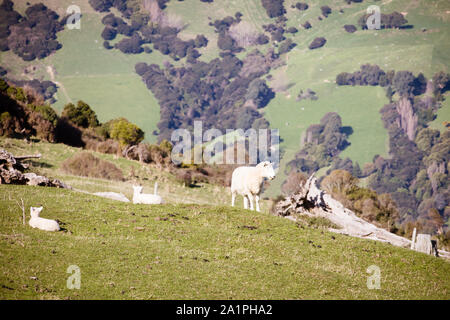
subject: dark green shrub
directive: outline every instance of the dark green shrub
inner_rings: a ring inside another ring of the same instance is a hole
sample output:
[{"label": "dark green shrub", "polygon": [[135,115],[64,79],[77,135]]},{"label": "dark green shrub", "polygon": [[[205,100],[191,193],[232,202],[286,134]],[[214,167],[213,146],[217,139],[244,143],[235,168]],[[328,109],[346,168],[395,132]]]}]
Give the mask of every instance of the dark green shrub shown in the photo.
[{"label": "dark green shrub", "polygon": [[74,104],[70,103],[65,106],[61,116],[68,118],[72,122],[77,125],[85,128],[92,127],[96,127],[100,124],[95,113],[88,104],[82,101],[78,101],[76,107]]}]

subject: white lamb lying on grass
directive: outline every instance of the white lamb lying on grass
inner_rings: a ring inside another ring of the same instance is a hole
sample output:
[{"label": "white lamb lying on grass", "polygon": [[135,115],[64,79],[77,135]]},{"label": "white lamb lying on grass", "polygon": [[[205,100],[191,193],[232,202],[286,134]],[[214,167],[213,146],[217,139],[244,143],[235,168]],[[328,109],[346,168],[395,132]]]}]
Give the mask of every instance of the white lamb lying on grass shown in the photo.
[{"label": "white lamb lying on grass", "polygon": [[57,221],[43,218],[39,217],[40,213],[43,209],[42,205],[41,207],[30,207],[30,212],[31,218],[29,221],[29,225],[34,228],[36,228],[47,231],[59,231],[60,227]]},{"label": "white lamb lying on grass", "polygon": [[272,163],[264,161],[253,167],[238,167],[233,171],[231,184],[232,202],[232,206],[234,206],[236,194],[241,194],[244,198],[244,208],[248,209],[248,201],[250,201],[250,210],[254,210],[253,203],[253,198],[255,198],[256,211],[260,212],[259,201],[259,195],[261,191],[261,186],[264,178],[274,179],[275,175]]},{"label": "white lamb lying on grass", "polygon": [[142,186],[133,186],[134,191],[133,196],[133,203],[136,204],[160,204],[164,203],[162,197],[157,195],[157,187],[158,187],[157,183],[155,183],[154,192],[154,194],[145,194],[141,193],[143,188]]}]

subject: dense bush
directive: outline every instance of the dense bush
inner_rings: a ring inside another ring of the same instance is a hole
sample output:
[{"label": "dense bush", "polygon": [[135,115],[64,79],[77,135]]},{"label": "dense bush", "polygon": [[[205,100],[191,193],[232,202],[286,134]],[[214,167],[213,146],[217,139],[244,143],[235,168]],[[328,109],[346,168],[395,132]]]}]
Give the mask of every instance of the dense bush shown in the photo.
[{"label": "dense bush", "polygon": [[0,51],[5,51],[9,49],[8,44],[8,37],[10,34],[10,27],[18,23],[22,17],[18,12],[14,11],[13,7],[14,5],[12,1],[8,0],[4,0],[0,6]]},{"label": "dense bush", "polygon": [[284,7],[284,0],[261,0],[262,4],[266,11],[268,16],[271,18],[278,17],[283,15],[287,12],[286,11]]},{"label": "dense bush", "polygon": [[280,55],[288,52],[292,50],[296,45],[291,39],[287,39],[280,44],[278,54],[280,54]]},{"label": "dense bush", "polygon": [[115,47],[111,46],[109,41],[104,41],[103,43],[103,47],[108,50],[112,49]]},{"label": "dense bush", "polygon": [[[36,58],[42,59],[46,57],[51,53],[61,48],[61,44],[56,39],[56,33],[63,30],[64,20],[59,21],[59,16],[54,12],[41,3],[28,7],[25,12],[25,16],[19,22],[9,26],[5,32],[9,34],[7,40],[7,46],[16,54],[26,61],[30,61]],[[10,15],[17,17],[17,15],[9,11],[8,19],[14,20],[16,18],[10,18]],[[5,10],[4,6],[1,10]]]},{"label": "dense bush", "polygon": [[[94,8],[94,10],[101,12],[109,12],[111,8],[115,8],[122,13],[123,17],[130,18],[132,14],[140,9],[139,6],[134,5],[133,2],[135,1],[119,0],[89,0],[89,4]],[[161,0],[160,1],[157,2],[161,2]]]},{"label": "dense bush", "polygon": [[130,122],[124,118],[120,118],[111,120],[103,125],[107,138],[111,138],[119,142],[121,146],[134,145],[140,143],[144,138],[144,132],[136,125]]},{"label": "dense bush", "polygon": [[95,113],[88,104],[82,101],[78,101],[76,106],[72,103],[66,104],[61,115],[66,118],[78,126],[80,126],[85,128],[90,127],[96,127],[100,124]]},{"label": "dense bush", "polygon": [[[114,48],[118,49],[126,54],[138,54],[142,52],[151,53],[152,49],[148,47],[141,47],[145,44],[153,43],[153,48],[159,51],[164,55],[169,55],[172,59],[177,60],[188,56],[188,62],[192,63],[200,56],[199,52],[193,49],[207,46],[209,40],[203,35],[198,35],[195,39],[191,40],[185,41],[178,37],[178,33],[182,28],[170,23],[170,19],[161,12],[159,12],[161,22],[148,24],[149,16],[144,14],[138,13],[132,2],[116,1],[91,0],[91,4],[97,11],[107,11],[118,3],[119,9],[125,17],[130,18],[131,24],[127,23],[124,19],[117,17],[112,13],[103,17],[102,22],[105,26],[101,36],[106,40],[111,40],[115,38],[116,34],[121,34],[125,36],[122,40],[115,44]],[[158,1],[158,4],[161,9],[165,7],[166,1]],[[104,47],[111,50],[111,46],[105,42]]]},{"label": "dense bush", "polygon": [[445,206],[440,204],[449,201],[450,195],[448,191],[448,173],[446,165],[450,159],[450,135],[446,132],[441,135],[439,131],[427,128],[427,124],[433,117],[425,118],[413,128],[418,132],[415,137],[407,135],[410,122],[406,126],[401,126],[402,120],[406,115],[407,109],[399,107],[399,103],[405,104],[405,101],[412,101],[410,110],[415,114],[420,114],[427,110],[433,112],[437,107],[433,104],[429,105],[422,103],[421,99],[408,100],[407,96],[413,92],[409,85],[413,78],[410,73],[403,72],[397,80],[401,84],[397,84],[404,96],[400,102],[396,102],[386,105],[381,109],[382,119],[389,134],[390,159],[379,157],[375,158],[369,185],[378,192],[389,193],[396,202],[403,221],[407,222],[411,219],[421,219],[423,228],[429,228],[429,219],[426,217],[431,209],[436,209],[438,214],[447,219],[446,215]]},{"label": "dense bush", "polygon": [[393,72],[388,73],[388,74],[377,65],[364,64],[366,65],[361,65],[360,70],[352,73],[343,72],[337,75],[336,80],[337,85],[360,85],[365,86],[367,85],[376,86],[378,85],[383,86],[392,85]]},{"label": "dense bush", "polygon": [[[404,26],[408,22],[401,13],[397,12],[392,12],[394,13],[386,14],[381,14],[380,21],[380,26],[382,29],[399,28]],[[358,21],[358,25],[364,30],[364,29],[368,29],[367,26],[367,21],[368,17],[372,14],[364,14],[364,15],[360,17]]]},{"label": "dense bush", "polygon": [[325,167],[331,164],[338,156],[340,152],[348,146],[347,136],[343,131],[341,117],[336,113],[331,112],[326,114],[321,120],[319,124],[310,125],[307,130],[303,142],[303,148],[296,154],[295,159],[288,163],[288,167],[293,170],[310,174],[319,168]]},{"label": "dense bush", "polygon": [[321,9],[320,7],[323,16],[325,17],[329,17],[327,16],[332,13],[332,9],[329,6],[325,5],[326,6],[321,6]]},{"label": "dense bush", "polygon": [[345,31],[349,33],[353,33],[357,31],[357,30],[356,26],[352,25],[344,25],[344,27]]},{"label": "dense bush", "polygon": [[103,31],[101,35],[104,40],[112,40],[116,37],[117,33],[117,32],[114,28],[107,26],[106,26]]},{"label": "dense bush", "polygon": [[52,108],[48,105],[34,105],[32,104],[27,106],[33,111],[40,114],[42,118],[50,122],[52,126],[56,126],[56,125],[58,121],[58,117],[56,113],[53,108]]},{"label": "dense bush", "polygon": [[309,8],[308,4],[299,2],[298,1],[295,5],[296,8],[301,11],[307,10]]},{"label": "dense bush", "polygon": [[308,29],[312,28],[312,26],[309,21],[307,21],[303,24],[302,25],[304,29]]},{"label": "dense bush", "polygon": [[57,92],[57,88],[56,84],[51,81],[40,81],[36,79],[32,79],[34,80],[19,80],[9,81],[16,86],[26,88],[31,88],[34,92],[34,94],[42,96],[44,100],[48,100],[53,98],[55,93]]},{"label": "dense bush", "polygon": [[260,34],[257,39],[257,44],[262,45],[267,44],[269,41],[269,37],[264,34]]},{"label": "dense bush", "polygon": [[309,46],[309,49],[314,49],[319,48],[325,45],[326,41],[326,39],[322,37],[316,37],[311,43]]},{"label": "dense bush", "polygon": [[123,39],[114,46],[114,47],[127,54],[137,54],[141,53],[144,49],[140,46],[143,44],[142,38],[138,35],[140,34],[135,33],[132,37]]},{"label": "dense bush", "polygon": [[27,137],[33,135],[40,139],[52,142],[56,141],[56,132],[55,128],[58,121],[58,117],[55,111],[48,105],[44,104],[43,98],[32,89],[22,88],[11,86],[3,80],[0,80],[0,98],[1,134],[10,136]]},{"label": "dense bush", "polygon": [[400,71],[396,72],[392,82],[393,86],[398,94],[401,96],[404,96],[409,97],[413,95],[414,89],[414,85],[415,77],[411,72],[407,71]]},{"label": "dense bush", "polygon": [[245,98],[247,100],[252,100],[255,105],[259,108],[265,107],[274,96],[274,92],[269,88],[264,80],[257,78],[252,81],[249,85]]},{"label": "dense bush", "polygon": [[105,179],[112,180],[124,180],[123,174],[121,170],[112,163],[101,159],[94,156],[89,152],[81,152],[76,154],[72,157],[66,160],[62,164],[62,170],[70,174],[88,177]]},{"label": "dense bush", "polygon": [[449,74],[442,71],[435,74],[432,79],[433,81],[433,85],[434,93],[436,96],[440,98],[442,94],[443,94],[449,90],[450,90],[450,74]]}]

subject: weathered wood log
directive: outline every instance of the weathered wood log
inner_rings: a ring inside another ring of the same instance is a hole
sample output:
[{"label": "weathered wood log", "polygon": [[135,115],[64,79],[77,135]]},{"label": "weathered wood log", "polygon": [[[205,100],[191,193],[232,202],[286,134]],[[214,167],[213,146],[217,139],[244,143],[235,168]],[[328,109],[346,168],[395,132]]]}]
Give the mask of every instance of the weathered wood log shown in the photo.
[{"label": "weathered wood log", "polygon": [[387,242],[397,246],[406,247],[410,246],[411,241],[376,226],[360,218],[353,212],[347,209],[338,201],[334,199],[327,193],[319,189],[316,185],[316,178],[312,175],[300,189],[300,191],[286,198],[278,203],[275,208],[275,213],[280,216],[292,218],[293,214],[305,214],[324,217],[340,227],[340,229],[329,229],[331,231],[357,237],[370,239]]},{"label": "weathered wood log", "polygon": [[298,192],[277,203],[276,210],[277,214],[281,216],[286,216],[290,215],[294,213],[304,213],[309,211],[314,208],[320,208],[325,211],[329,211],[329,208],[325,201],[323,197],[325,193],[319,189],[315,186],[316,178],[312,175],[305,183]]},{"label": "weathered wood log", "polygon": [[414,250],[415,248],[416,235],[416,231],[417,231],[415,227],[413,230],[412,241],[411,246],[411,250]]},{"label": "weathered wood log", "polygon": [[34,158],[41,158],[42,155],[41,154],[37,154],[35,155],[29,155],[19,156],[15,156],[13,157],[17,160],[22,160]]}]

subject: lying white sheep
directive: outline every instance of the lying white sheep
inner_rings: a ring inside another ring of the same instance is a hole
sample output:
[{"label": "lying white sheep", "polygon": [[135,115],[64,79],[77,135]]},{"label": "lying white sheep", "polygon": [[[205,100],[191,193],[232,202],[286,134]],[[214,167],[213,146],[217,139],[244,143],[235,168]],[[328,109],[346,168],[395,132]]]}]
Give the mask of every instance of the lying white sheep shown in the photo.
[{"label": "lying white sheep", "polygon": [[260,212],[259,201],[259,196],[264,178],[267,178],[271,180],[275,177],[273,166],[270,162],[264,161],[253,167],[241,167],[237,168],[233,171],[231,184],[232,202],[232,206],[234,206],[236,194],[241,194],[244,198],[244,208],[248,209],[248,201],[250,201],[250,210],[254,210],[253,203],[253,198],[255,198],[256,211]]},{"label": "lying white sheep", "polygon": [[154,194],[145,194],[141,193],[143,188],[142,186],[133,186],[134,191],[133,196],[133,203],[136,204],[160,204],[164,203],[162,197],[157,195],[157,187],[158,187],[157,183],[155,183],[154,190]]},{"label": "lying white sheep", "polygon": [[60,227],[57,221],[43,218],[39,217],[40,213],[43,209],[42,205],[41,207],[30,207],[30,212],[31,218],[29,221],[29,225],[34,228],[36,228],[47,231],[59,231]]}]

